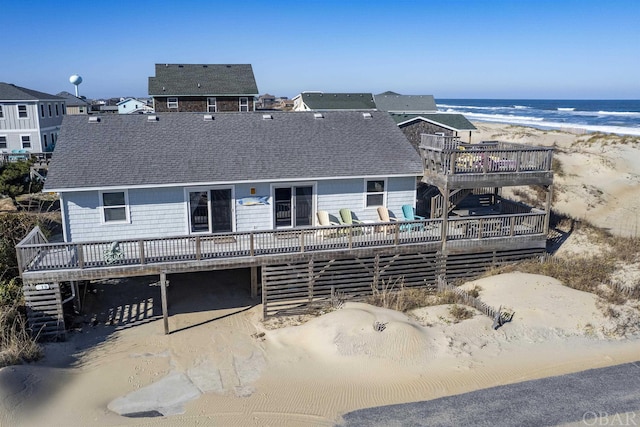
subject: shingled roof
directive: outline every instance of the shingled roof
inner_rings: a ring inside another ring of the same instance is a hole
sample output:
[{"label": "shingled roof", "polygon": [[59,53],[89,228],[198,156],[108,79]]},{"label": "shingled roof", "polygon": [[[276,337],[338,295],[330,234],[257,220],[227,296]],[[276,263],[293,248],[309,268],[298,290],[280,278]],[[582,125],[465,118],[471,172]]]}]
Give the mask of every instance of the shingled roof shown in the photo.
[{"label": "shingled roof", "polygon": [[258,91],[251,64],[155,64],[155,77],[149,77],[149,96],[210,96],[227,95],[258,96]]},{"label": "shingled roof", "polygon": [[411,123],[417,120],[423,120],[438,124],[453,130],[460,131],[478,130],[464,115],[456,113],[435,113],[433,114],[390,114],[394,121],[400,126]]},{"label": "shingled roof", "polygon": [[437,108],[435,100],[432,95],[402,95],[391,92],[386,92],[381,94],[375,95],[374,99],[378,110],[396,113],[421,113],[436,112]]},{"label": "shingled roof", "polygon": [[309,109],[318,111],[331,110],[375,110],[376,106],[372,93],[334,93],[312,92],[304,92],[299,95]]},{"label": "shingled roof", "polygon": [[[195,113],[166,113],[153,116],[129,115],[112,115],[90,118],[83,116],[65,116],[45,185],[47,191],[187,185],[260,181],[327,179],[338,177],[397,176],[417,176],[423,173],[420,157],[388,114],[381,112],[342,111],[319,113],[308,112],[220,113],[210,115]],[[213,120],[204,120],[209,115]]]},{"label": "shingled roof", "polygon": [[7,83],[0,82],[0,100],[5,101],[25,101],[48,100],[63,100],[65,99],[48,93],[41,92]]}]

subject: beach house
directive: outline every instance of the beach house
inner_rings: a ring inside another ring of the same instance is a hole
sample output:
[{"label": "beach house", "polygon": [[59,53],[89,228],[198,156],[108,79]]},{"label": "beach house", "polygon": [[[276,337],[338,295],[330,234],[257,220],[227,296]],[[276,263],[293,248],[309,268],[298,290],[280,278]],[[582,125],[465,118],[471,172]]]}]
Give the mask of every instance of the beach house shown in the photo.
[{"label": "beach house", "polygon": [[[63,241],[50,243],[36,227],[16,247],[32,329],[56,335],[64,333],[62,285],[75,289],[80,281],[150,275],[159,276],[165,332],[169,332],[167,276],[189,272],[249,268],[252,276],[246,288],[253,297],[261,296],[264,317],[321,304],[337,292],[360,298],[386,282],[401,279],[405,287],[428,285],[440,277],[469,277],[494,264],[540,255],[545,252],[552,184],[551,149],[504,143],[465,144],[455,137],[423,134],[419,155],[387,112],[371,111],[308,112],[164,113],[148,115],[67,116],[44,190],[59,193],[63,223]],[[502,186],[538,185],[547,191],[546,206],[531,207],[502,198]],[[416,216],[416,183],[419,178],[430,188],[428,218]]]},{"label": "beach house", "polygon": [[51,152],[55,146],[63,117],[65,113],[65,98],[10,84],[0,82],[0,153],[42,153]]},{"label": "beach house", "polygon": [[258,90],[251,64],[155,64],[155,76],[149,77],[148,84],[148,93],[153,99],[154,112],[244,112],[255,111],[255,100],[258,95]]}]

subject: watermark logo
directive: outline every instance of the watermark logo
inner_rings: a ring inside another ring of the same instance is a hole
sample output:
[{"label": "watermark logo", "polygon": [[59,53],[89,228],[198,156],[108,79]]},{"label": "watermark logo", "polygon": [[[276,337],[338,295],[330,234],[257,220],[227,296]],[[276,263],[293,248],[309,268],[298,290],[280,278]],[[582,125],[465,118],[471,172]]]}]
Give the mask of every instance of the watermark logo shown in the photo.
[{"label": "watermark logo", "polygon": [[640,419],[635,412],[618,413],[610,414],[604,411],[594,412],[596,411],[588,411],[583,414],[582,421],[586,426],[636,426],[640,425]]}]

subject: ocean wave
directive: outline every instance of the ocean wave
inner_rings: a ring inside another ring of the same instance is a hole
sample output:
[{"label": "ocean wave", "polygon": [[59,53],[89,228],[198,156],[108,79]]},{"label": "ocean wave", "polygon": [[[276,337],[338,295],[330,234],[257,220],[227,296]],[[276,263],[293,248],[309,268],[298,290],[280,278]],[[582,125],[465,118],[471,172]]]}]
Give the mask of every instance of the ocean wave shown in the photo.
[{"label": "ocean wave", "polygon": [[622,116],[631,117],[640,117],[640,112],[620,112],[602,111],[598,111],[597,114],[602,115]]},{"label": "ocean wave", "polygon": [[557,110],[560,111],[575,111],[575,108],[573,107],[558,107]]},{"label": "ocean wave", "polygon": [[[532,120],[526,117],[517,118],[512,116],[506,116],[500,117],[492,115],[484,115],[478,114],[473,116],[472,120],[501,123],[534,127],[544,129],[570,129],[583,130],[587,132],[598,132],[615,134],[640,136],[640,126],[636,127],[601,125],[589,125],[577,123],[571,123],[549,122],[537,120]],[[467,115],[472,116],[472,114]]]},{"label": "ocean wave", "polygon": [[513,105],[512,109],[513,108],[518,109],[528,109],[531,107],[519,105]]},{"label": "ocean wave", "polygon": [[443,104],[437,104],[438,109],[439,107],[450,109],[448,110],[457,109],[462,109],[483,110],[489,110],[493,111],[498,110],[502,110],[510,107],[497,107],[475,106],[453,105]]},{"label": "ocean wave", "polygon": [[521,116],[505,114],[493,114],[471,113],[465,113],[464,115],[469,117],[494,121],[526,121],[539,122],[545,119],[541,117],[533,117]]}]

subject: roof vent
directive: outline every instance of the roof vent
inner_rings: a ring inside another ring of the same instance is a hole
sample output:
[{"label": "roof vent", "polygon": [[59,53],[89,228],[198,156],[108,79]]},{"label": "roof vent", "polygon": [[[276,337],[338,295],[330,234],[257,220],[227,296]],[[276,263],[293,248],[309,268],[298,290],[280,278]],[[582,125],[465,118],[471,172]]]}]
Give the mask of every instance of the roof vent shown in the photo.
[{"label": "roof vent", "polygon": [[372,114],[369,112],[363,112],[362,114],[364,119],[370,119],[372,118]]},{"label": "roof vent", "polygon": [[203,68],[208,68],[208,65],[204,64],[206,65],[203,65]]},{"label": "roof vent", "polygon": [[213,121],[214,119],[213,115],[209,114],[205,114],[204,117],[204,121]]},{"label": "roof vent", "polygon": [[164,86],[162,87],[162,91],[165,91],[166,90]]},{"label": "roof vent", "polygon": [[184,66],[181,64],[178,65],[179,68],[183,68]]},{"label": "roof vent", "polygon": [[273,118],[274,117],[270,114],[263,114],[262,117],[263,120],[272,120]]},{"label": "roof vent", "polygon": [[197,83],[197,87],[200,88],[201,87],[200,83]]},{"label": "roof vent", "polygon": [[323,114],[319,112],[315,112],[313,115],[315,119],[320,119],[324,118]]},{"label": "roof vent", "polygon": [[156,122],[158,121],[158,117],[155,115],[151,115],[147,116],[147,121],[150,122]]},{"label": "roof vent", "polygon": [[89,117],[89,123],[99,123],[101,119],[99,118],[101,117],[93,116],[91,117]]}]

